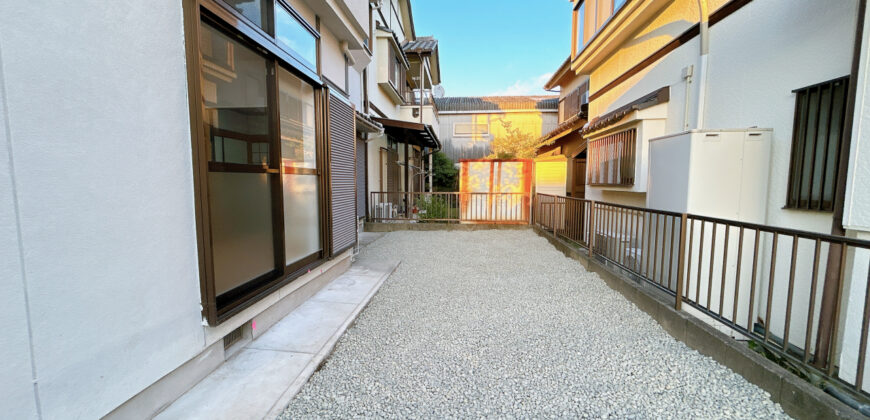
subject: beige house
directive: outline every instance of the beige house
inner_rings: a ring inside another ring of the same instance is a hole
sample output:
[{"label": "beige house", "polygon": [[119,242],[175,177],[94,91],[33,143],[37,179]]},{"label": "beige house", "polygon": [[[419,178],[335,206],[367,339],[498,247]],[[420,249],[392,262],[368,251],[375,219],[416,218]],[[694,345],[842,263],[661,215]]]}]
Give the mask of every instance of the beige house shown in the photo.
[{"label": "beige house", "polygon": [[[571,52],[545,88],[560,88],[560,128],[543,137],[545,141],[573,143],[572,154],[585,147],[586,181],[584,198],[622,205],[683,212],[741,222],[870,239],[870,207],[861,192],[867,183],[863,149],[867,149],[866,114],[867,30],[864,26],[865,1],[849,0],[820,3],[806,0],[573,0],[564,12],[572,17]],[[744,331],[761,331],[817,358],[829,358],[847,387],[859,386],[857,362],[867,280],[867,256],[857,251],[839,261],[838,251],[823,249],[820,275],[813,279],[813,247],[795,238],[779,243],[769,234],[757,241],[760,287],[752,289],[754,296],[722,295],[729,316],[751,319]],[[732,258],[709,263],[710,278],[721,276],[725,289],[744,286],[724,282],[726,278],[747,267],[734,260],[738,250],[735,229],[730,240],[722,226],[710,225],[720,235],[705,247],[727,248]],[[641,259],[641,245],[616,230],[597,233],[599,240],[628,248],[632,260]],[[844,296],[844,315],[834,319],[832,307],[838,290]],[[743,306],[746,300],[770,302],[767,306]],[[700,280],[701,272],[686,281]],[[699,244],[692,249],[698,258]],[[722,313],[723,304],[713,304]]]},{"label": "beige house", "polygon": [[[429,182],[427,178],[432,153],[441,147],[438,134],[439,116],[432,94],[433,88],[441,83],[438,42],[433,36],[416,36],[410,0],[385,0],[372,2],[370,26],[373,41],[372,48],[374,59],[366,70],[365,86],[369,101],[363,110],[364,118],[369,119],[379,126],[377,131],[361,134],[358,141],[365,147],[366,170],[365,185],[360,184],[358,191],[367,193],[358,200],[370,212],[374,211],[385,216],[407,213],[409,196],[403,193],[424,191]],[[362,211],[360,217],[366,216]]]}]

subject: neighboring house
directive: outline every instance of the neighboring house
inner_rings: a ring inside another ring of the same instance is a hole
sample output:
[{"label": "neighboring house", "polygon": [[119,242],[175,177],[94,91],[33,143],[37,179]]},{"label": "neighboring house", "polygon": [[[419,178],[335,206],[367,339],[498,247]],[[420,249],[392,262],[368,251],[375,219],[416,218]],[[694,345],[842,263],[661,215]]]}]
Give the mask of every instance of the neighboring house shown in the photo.
[{"label": "neighboring house", "polygon": [[[365,184],[379,190],[378,166],[365,163],[378,161],[380,147],[402,157],[413,153],[417,169],[425,151],[437,146],[429,88],[439,82],[436,47],[416,46],[408,1],[314,0],[193,0],[108,3],[89,0],[70,4],[0,3],[0,98],[0,319],[7,328],[0,352],[5,367],[0,379],[0,404],[7,419],[52,418],[150,417],[224,361],[226,350],[259,335],[349,266],[357,236],[356,218],[365,214]],[[424,91],[423,121],[416,117],[410,88]],[[415,183],[405,158],[405,176],[393,179],[399,189]],[[411,41],[407,55],[399,40]]]},{"label": "neighboring house", "polygon": [[540,137],[536,165],[540,170],[536,171],[536,185],[539,192],[585,199],[586,171],[586,142],[579,130],[587,123],[588,96],[587,79],[569,72],[569,60],[566,60],[544,87],[549,90],[560,86],[560,95],[558,103],[558,126]]},{"label": "neighboring house", "polygon": [[416,37],[410,0],[384,0],[373,2],[370,31],[374,40],[372,51],[375,58],[367,70],[367,88],[369,102],[364,110],[366,116],[383,128],[380,132],[365,135],[367,167],[366,209],[393,215],[405,213],[408,208],[409,192],[421,192],[425,190],[431,153],[440,148],[438,137],[438,111],[432,100],[432,88],[441,83],[438,43],[432,36]]},{"label": "neighboring house", "polygon": [[487,96],[483,97],[451,97],[435,98],[441,123],[439,137],[443,145],[443,151],[456,164],[461,159],[480,159],[492,154],[491,145],[493,139],[508,135],[506,128],[516,129],[532,138],[537,138],[553,129],[557,123],[557,100],[555,96]]},{"label": "neighboring house", "polygon": [[[865,0],[848,0],[820,3],[808,0],[574,0],[566,10],[574,15],[570,58],[556,72],[546,87],[561,87],[560,127],[542,140],[572,144],[554,152],[575,159],[584,147],[587,174],[584,198],[633,206],[646,207],[866,239],[870,238],[870,190],[867,122],[867,31],[857,20]],[[794,302],[808,302],[813,258],[812,246],[802,245],[792,258],[798,264],[792,282],[786,270],[759,275],[758,300],[773,295],[769,329],[778,337],[783,335],[786,298],[794,286]],[[866,260],[849,257],[845,270],[844,300],[858,303],[846,308],[838,331],[845,332],[839,350],[854,355],[858,346],[867,273]],[[837,270],[820,277],[826,292],[817,294],[815,317],[819,331],[832,331],[829,290],[837,291]],[[792,344],[803,349],[807,315],[805,303],[793,307],[791,316],[805,321],[790,324]],[[855,359],[839,360],[840,373],[856,370]],[[855,123],[849,109],[849,96],[857,91]],[[766,256],[776,244],[762,238],[760,246]],[[620,241],[619,237],[606,231],[598,234],[601,240]],[[856,33],[863,31],[865,42],[856,50]],[[788,267],[788,254],[774,263]],[[772,264],[762,256],[760,266]],[[756,308],[760,317],[769,309]],[[711,262],[709,275],[716,276]]]}]

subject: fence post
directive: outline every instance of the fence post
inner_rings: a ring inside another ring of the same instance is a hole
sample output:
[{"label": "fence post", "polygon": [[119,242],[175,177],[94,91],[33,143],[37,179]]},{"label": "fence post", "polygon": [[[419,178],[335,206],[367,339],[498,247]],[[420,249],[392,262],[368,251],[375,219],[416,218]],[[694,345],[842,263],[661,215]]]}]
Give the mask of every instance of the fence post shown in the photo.
[{"label": "fence post", "polygon": [[589,200],[590,208],[590,212],[589,216],[587,220],[587,225],[586,230],[589,237],[588,245],[588,249],[590,257],[593,257],[595,253],[595,206],[596,202],[593,200]]},{"label": "fence post", "polygon": [[553,230],[553,236],[556,236],[556,198],[557,197],[553,196],[553,201],[550,205],[550,226]]},{"label": "fence post", "polygon": [[682,213],[681,217],[678,262],[678,274],[676,288],[675,308],[677,311],[681,311],[683,284],[684,282],[684,272],[686,239],[687,213]]},{"label": "fence post", "polygon": [[529,224],[533,226],[535,225],[535,216],[536,218],[535,209],[536,211],[535,204],[537,199],[537,195],[535,193],[534,195],[530,194],[529,209]]}]

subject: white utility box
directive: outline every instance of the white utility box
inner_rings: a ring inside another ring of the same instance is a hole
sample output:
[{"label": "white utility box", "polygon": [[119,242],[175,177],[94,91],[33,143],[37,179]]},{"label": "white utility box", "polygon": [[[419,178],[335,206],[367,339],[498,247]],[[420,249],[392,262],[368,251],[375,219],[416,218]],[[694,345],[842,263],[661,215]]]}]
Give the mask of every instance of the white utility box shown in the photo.
[{"label": "white utility box", "polygon": [[649,208],[689,213],[732,220],[760,223],[765,221],[772,129],[745,129],[695,130],[651,139],[649,143],[649,170],[647,204]]}]

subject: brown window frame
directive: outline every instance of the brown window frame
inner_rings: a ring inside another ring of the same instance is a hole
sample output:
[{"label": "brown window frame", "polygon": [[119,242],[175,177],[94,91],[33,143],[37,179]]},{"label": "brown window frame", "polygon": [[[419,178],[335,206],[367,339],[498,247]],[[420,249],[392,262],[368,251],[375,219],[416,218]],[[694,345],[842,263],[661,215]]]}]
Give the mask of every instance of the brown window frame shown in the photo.
[{"label": "brown window frame", "polygon": [[[587,43],[585,39],[585,21],[586,1],[582,0],[574,5],[572,13],[572,31],[571,52],[572,60],[581,54]],[[584,14],[579,18],[583,20],[582,30],[578,22],[578,15],[580,15],[580,10],[582,6]],[[581,46],[579,41],[583,41]]]},{"label": "brown window frame", "polygon": [[[848,75],[813,85],[793,90],[795,97],[795,106],[788,181],[785,209],[795,209],[828,212],[834,211],[834,197],[838,179],[839,158],[845,135],[846,105],[850,80]],[[825,134],[819,133],[819,127],[824,120]],[[815,181],[818,176],[818,190],[814,190]],[[840,111],[838,116],[833,112],[838,106]],[[816,158],[821,153],[821,161]],[[825,200],[827,194],[831,199]],[[824,99],[827,91],[827,100]],[[827,104],[827,109],[822,108]],[[813,151],[808,155],[809,150]]]},{"label": "brown window frame", "polygon": [[635,182],[636,163],[637,128],[632,128],[613,133],[590,142],[588,146],[587,157],[587,182],[592,186],[633,186]]},{"label": "brown window frame", "polygon": [[[326,99],[330,90],[305,60],[279,46],[277,40],[239,14],[230,6],[219,0],[183,0],[185,40],[193,155],[195,207],[202,313],[210,326],[216,326],[324,262],[330,254],[328,225],[329,201],[327,128],[328,120]],[[271,193],[276,269],[220,296],[216,296],[208,191],[208,175],[210,162],[209,141],[203,111],[199,43],[205,22],[265,58],[269,70],[267,86],[271,144],[269,152],[273,158],[269,166],[255,168],[275,175],[278,180],[272,183]],[[320,250],[288,265],[284,254],[283,187],[280,141],[280,127],[278,103],[278,66],[314,87],[317,169],[299,169],[306,173],[314,172],[319,175]],[[288,7],[283,0],[276,0]]]}]

